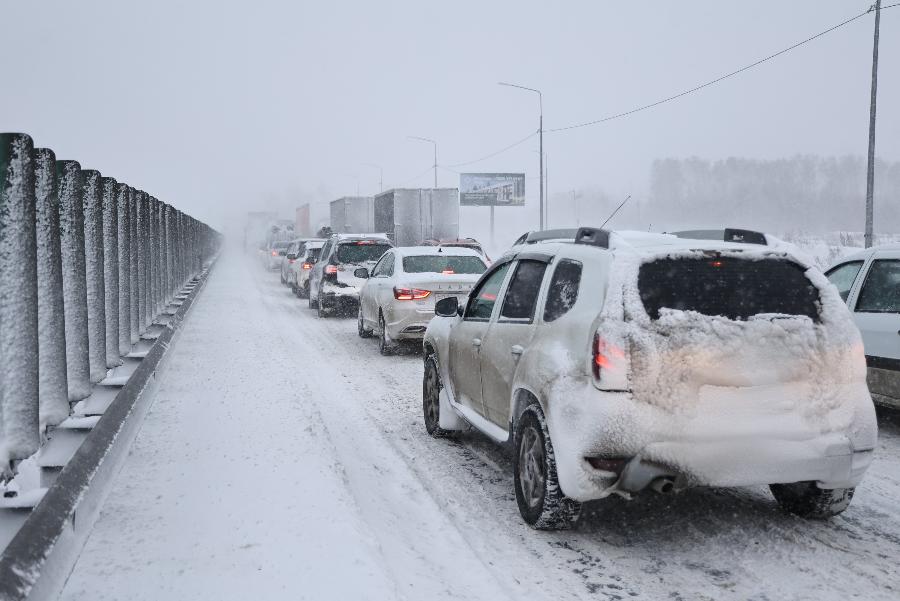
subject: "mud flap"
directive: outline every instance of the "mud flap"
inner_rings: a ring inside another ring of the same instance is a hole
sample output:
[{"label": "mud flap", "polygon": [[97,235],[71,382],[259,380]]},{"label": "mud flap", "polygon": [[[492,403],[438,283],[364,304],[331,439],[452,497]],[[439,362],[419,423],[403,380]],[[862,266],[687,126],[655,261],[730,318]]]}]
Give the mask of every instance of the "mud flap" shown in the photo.
[{"label": "mud flap", "polygon": [[469,425],[457,412],[452,406],[447,395],[446,389],[442,388],[439,395],[439,427],[444,430],[451,431],[460,431],[468,429]]}]

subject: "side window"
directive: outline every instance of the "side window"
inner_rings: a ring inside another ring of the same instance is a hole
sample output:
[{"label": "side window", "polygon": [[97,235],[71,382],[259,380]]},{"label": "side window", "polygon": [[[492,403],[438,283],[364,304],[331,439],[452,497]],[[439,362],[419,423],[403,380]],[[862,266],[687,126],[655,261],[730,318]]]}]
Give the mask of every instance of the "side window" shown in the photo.
[{"label": "side window", "polygon": [[501,318],[514,320],[533,321],[537,300],[541,285],[547,266],[545,262],[526,260],[520,260],[517,264],[512,280],[505,294],[500,316]]},{"label": "side window", "polygon": [[385,277],[389,277],[393,275],[395,266],[395,257],[392,253],[388,253],[385,263],[384,268],[384,273]]},{"label": "side window", "polygon": [[499,293],[502,284],[510,265],[508,261],[492,272],[472,294],[469,299],[468,305],[464,314],[464,319],[481,320],[488,320],[491,315]]},{"label": "side window", "polygon": [[544,310],[543,318],[544,322],[552,322],[567,313],[574,305],[577,300],[582,272],[582,264],[578,261],[563,259],[556,266],[550,284]]},{"label": "side window", "polygon": [[836,266],[825,274],[828,279],[837,287],[842,299],[846,302],[853,285],[864,261],[853,261]]},{"label": "side window", "polygon": [[384,255],[381,258],[372,270],[371,277],[382,277],[388,275],[387,271],[387,267],[388,263],[393,261],[393,254],[389,252]]},{"label": "side window", "polygon": [[900,259],[892,260],[875,260],[869,269],[858,299],[856,307],[856,312],[891,313],[900,313]]},{"label": "side window", "polygon": [[327,260],[329,257],[331,249],[333,246],[333,241],[329,240],[324,246],[320,256],[323,260]]}]

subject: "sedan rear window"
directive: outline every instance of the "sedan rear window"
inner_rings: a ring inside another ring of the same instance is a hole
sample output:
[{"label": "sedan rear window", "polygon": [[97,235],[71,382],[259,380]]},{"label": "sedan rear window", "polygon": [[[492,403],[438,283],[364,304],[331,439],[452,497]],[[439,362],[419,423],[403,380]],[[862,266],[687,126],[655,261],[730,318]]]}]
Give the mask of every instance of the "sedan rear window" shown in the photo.
[{"label": "sedan rear window", "polygon": [[796,263],[779,259],[750,260],[730,258],[671,258],[661,259],[642,265],[639,272],[638,286],[645,309],[652,319],[658,319],[662,308],[686,311],[694,311],[705,315],[720,316],[735,320],[745,320],[758,314],[773,314],[806,316],[819,322],[819,292],[805,275],[805,269]]},{"label": "sedan rear window", "polygon": [[336,253],[337,260],[342,263],[363,263],[373,261],[377,261],[385,252],[392,247],[388,244],[363,241],[361,242],[354,242],[342,243],[338,245]]},{"label": "sedan rear window", "polygon": [[482,260],[477,257],[470,256],[436,255],[424,255],[420,256],[407,256],[402,258],[403,270],[408,273],[436,273],[459,274],[481,274],[486,270],[486,266]]}]

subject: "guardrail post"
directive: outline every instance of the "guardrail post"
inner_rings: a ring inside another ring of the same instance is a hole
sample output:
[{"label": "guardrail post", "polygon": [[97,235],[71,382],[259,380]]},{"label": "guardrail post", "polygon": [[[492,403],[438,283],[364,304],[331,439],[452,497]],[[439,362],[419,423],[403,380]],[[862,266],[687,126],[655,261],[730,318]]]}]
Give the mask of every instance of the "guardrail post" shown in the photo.
[{"label": "guardrail post", "polygon": [[157,237],[158,237],[156,213],[157,198],[148,195],[147,216],[148,214],[148,234],[149,238],[148,253],[148,268],[149,281],[148,286],[149,292],[148,325],[153,322],[156,315],[156,311],[158,288],[158,284],[157,280],[158,272]]},{"label": "guardrail post", "polygon": [[107,177],[101,179],[103,196],[102,204],[103,210],[102,220],[103,226],[103,254],[105,297],[105,335],[106,367],[111,368],[121,364],[119,349],[119,291],[118,238],[117,183],[115,179]]},{"label": "guardrail post", "polygon": [[0,292],[0,386],[0,480],[12,475],[12,461],[25,458],[37,451],[40,442],[39,421],[36,243],[35,220],[35,187],[32,140],[27,134],[0,134]]},{"label": "guardrail post", "polygon": [[90,376],[91,382],[98,383],[106,377],[106,325],[103,236],[103,192],[100,172],[93,170],[83,170],[83,191],[86,270]]},{"label": "guardrail post", "polygon": [[169,271],[167,240],[167,213],[168,205],[160,201],[158,214],[159,224],[160,266],[160,299],[158,313],[162,314],[165,309],[169,299],[168,275]]},{"label": "guardrail post", "polygon": [[140,327],[140,294],[139,259],[141,246],[138,231],[138,202],[140,191],[129,187],[129,263],[130,295],[130,338],[132,346],[139,341]]},{"label": "guardrail post", "polygon": [[136,229],[137,251],[137,298],[138,302],[137,313],[138,334],[142,333],[146,327],[147,266],[146,255],[147,248],[146,239],[146,216],[145,212],[146,198],[146,193],[139,190],[136,196]]},{"label": "guardrail post", "polygon": [[55,426],[67,418],[70,412],[66,370],[66,342],[64,312],[62,266],[60,242],[60,212],[56,176],[56,159],[52,150],[40,148],[34,150],[36,220],[38,307],[39,411],[41,431],[48,425]]},{"label": "guardrail post", "polygon": [[84,224],[82,197],[82,174],[79,163],[69,160],[57,162],[57,185],[60,208],[60,230],[66,340],[67,381],[70,401],[78,401],[90,395],[91,391],[90,377],[86,280]]},{"label": "guardrail post", "polygon": [[141,193],[142,244],[143,269],[142,320],[142,331],[146,331],[152,322],[151,307],[152,302],[151,249],[151,235],[150,212],[149,208],[150,202],[150,195],[145,192]]},{"label": "guardrail post", "polygon": [[117,233],[117,252],[119,299],[119,318],[118,347],[120,356],[127,356],[131,349],[131,337],[130,333],[131,321],[131,298],[132,294],[130,273],[130,213],[129,209],[130,201],[130,189],[125,183],[118,183],[116,187]]}]

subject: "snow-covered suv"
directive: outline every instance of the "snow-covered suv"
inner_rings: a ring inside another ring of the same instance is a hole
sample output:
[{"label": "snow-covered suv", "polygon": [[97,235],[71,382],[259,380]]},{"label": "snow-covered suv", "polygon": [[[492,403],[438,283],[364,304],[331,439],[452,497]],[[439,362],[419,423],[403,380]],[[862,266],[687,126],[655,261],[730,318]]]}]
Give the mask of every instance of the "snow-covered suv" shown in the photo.
[{"label": "snow-covered suv", "polygon": [[791,248],[755,231],[729,230],[653,234],[580,228],[569,241],[525,242],[499,259],[480,279],[463,305],[453,297],[438,302],[424,339],[423,407],[426,430],[436,437],[473,426],[497,442],[512,444],[515,494],[522,518],[535,528],[564,528],[576,521],[582,502],[616,493],[626,498],[647,488],[666,493],[697,485],[722,487],[767,484],[784,509],[806,517],[825,518],[844,511],[870,462],[878,433],[874,407],[865,382],[865,361],[859,333],[841,296],[820,271],[793,254]]},{"label": "snow-covered suv", "polygon": [[868,385],[874,401],[900,409],[900,245],[884,245],[856,253],[841,260],[826,272],[826,276],[834,283],[852,311],[853,317],[862,334],[868,368]]}]

